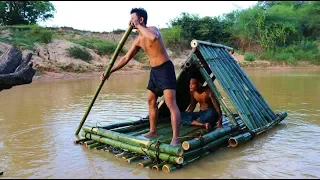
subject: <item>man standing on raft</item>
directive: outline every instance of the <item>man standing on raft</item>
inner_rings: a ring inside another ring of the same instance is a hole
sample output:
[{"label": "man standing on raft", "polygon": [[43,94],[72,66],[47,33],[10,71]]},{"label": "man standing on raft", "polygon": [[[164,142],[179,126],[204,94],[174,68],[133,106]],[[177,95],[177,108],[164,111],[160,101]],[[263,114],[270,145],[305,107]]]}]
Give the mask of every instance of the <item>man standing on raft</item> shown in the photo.
[{"label": "man standing on raft", "polygon": [[150,131],[143,135],[146,137],[157,136],[157,129],[156,125],[158,116],[157,98],[164,95],[165,102],[170,111],[172,128],[173,132],[173,136],[170,145],[176,146],[181,144],[180,143],[178,138],[179,134],[180,121],[181,119],[180,111],[176,103],[176,77],[173,64],[169,57],[160,32],[156,27],[152,26],[147,27],[147,12],[142,8],[133,8],[130,13],[131,15],[130,24],[134,25],[134,29],[137,29],[139,35],[134,41],[126,55],[120,58],[118,63],[112,68],[109,74],[103,77],[103,73],[101,78],[109,78],[110,74],[120,69],[126,65],[138,52],[140,48],[144,50],[150,59],[150,63],[151,69],[149,82],[147,87],[148,91],[149,120],[150,122]]}]

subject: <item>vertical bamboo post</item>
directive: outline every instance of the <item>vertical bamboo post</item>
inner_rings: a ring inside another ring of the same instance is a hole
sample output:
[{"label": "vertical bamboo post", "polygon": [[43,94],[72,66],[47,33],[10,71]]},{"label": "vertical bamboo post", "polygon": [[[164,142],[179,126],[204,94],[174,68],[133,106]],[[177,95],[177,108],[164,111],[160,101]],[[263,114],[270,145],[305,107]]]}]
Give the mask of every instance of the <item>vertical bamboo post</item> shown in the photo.
[{"label": "vertical bamboo post", "polygon": [[[113,65],[117,57],[120,52],[120,51],[124,45],[124,44],[127,39],[133,28],[133,25],[130,25],[128,29],[126,31],[120,42],[117,47],[114,53],[106,70],[104,73],[104,77],[105,76],[110,72]],[[106,78],[102,79],[94,96],[90,103],[88,108],[81,121],[79,125],[77,130],[76,131],[75,135],[78,135],[80,130],[84,123],[95,101],[106,79],[104,79]]]}]

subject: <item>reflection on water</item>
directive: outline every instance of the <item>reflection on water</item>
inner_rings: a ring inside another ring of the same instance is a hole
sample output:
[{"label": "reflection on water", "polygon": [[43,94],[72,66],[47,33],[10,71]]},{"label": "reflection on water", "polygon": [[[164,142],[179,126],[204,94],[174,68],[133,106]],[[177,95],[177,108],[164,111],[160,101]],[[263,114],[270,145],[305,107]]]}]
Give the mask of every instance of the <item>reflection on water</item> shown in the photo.
[{"label": "reflection on water", "polygon": [[[259,135],[253,140],[236,148],[223,148],[177,171],[168,174],[138,168],[133,164],[128,164],[116,158],[112,154],[87,149],[81,146],[73,146],[74,134],[99,84],[99,78],[76,80],[57,80],[50,82],[34,82],[30,85],[18,86],[0,92],[0,171],[4,172],[3,178],[132,178],[136,179],[145,178],[320,178],[320,141],[319,137],[320,127],[320,71],[296,70],[279,71],[245,70],[248,75],[267,102],[275,112],[286,111],[289,115],[283,122],[266,133]],[[148,111],[147,104],[146,87],[148,79],[148,73],[131,75],[114,75],[106,82],[89,114],[86,123],[101,124],[108,124],[123,121],[136,120],[147,115]]]}]

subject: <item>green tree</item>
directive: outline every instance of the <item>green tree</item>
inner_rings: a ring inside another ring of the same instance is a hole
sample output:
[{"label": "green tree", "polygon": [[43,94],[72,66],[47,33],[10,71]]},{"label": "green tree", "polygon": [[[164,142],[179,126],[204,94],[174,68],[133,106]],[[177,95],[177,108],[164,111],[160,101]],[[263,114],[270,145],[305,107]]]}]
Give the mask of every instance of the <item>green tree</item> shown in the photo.
[{"label": "green tree", "polygon": [[45,21],[49,19],[54,17],[55,8],[54,7],[52,3],[48,1],[0,1],[0,25],[24,25],[35,24],[40,21]]}]

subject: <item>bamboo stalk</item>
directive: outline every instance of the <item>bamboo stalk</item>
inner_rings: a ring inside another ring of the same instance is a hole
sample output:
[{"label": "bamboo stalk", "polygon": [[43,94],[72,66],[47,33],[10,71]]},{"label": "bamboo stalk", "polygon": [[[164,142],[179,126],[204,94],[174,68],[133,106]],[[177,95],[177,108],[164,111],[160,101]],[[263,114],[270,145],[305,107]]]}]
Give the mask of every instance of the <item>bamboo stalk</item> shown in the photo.
[{"label": "bamboo stalk", "polygon": [[81,144],[79,143],[84,142],[88,140],[89,139],[79,139],[77,140],[74,141],[75,146],[77,144]]},{"label": "bamboo stalk", "polygon": [[228,135],[226,135],[209,143],[202,147],[199,147],[196,149],[186,152],[184,156],[186,159],[187,157],[202,156],[204,154],[206,154],[209,150],[221,145],[221,144],[226,143],[229,141],[227,140],[231,137]]},{"label": "bamboo stalk", "polygon": [[162,169],[163,165],[167,164],[165,163],[167,162],[162,162],[162,163],[155,165],[152,166],[152,170],[158,171]]},{"label": "bamboo stalk", "polygon": [[[106,130],[99,128],[93,128],[89,126],[84,126],[83,129],[85,132],[89,132],[118,141],[122,142],[136,146],[140,147],[141,146],[145,148],[149,148],[152,150],[156,150],[157,148],[155,143],[151,141],[144,140],[138,139],[136,137],[111,131],[110,130]],[[177,156],[182,156],[183,153],[183,149],[179,146],[172,146],[167,144],[161,143],[159,146],[159,148],[160,152],[161,152]]]},{"label": "bamboo stalk", "polygon": [[135,156],[133,153],[129,152],[128,153],[122,156],[122,159],[126,160],[128,158]]},{"label": "bamboo stalk", "polygon": [[93,140],[89,140],[89,141],[84,142],[84,144],[86,147],[91,144],[95,143],[97,142]]},{"label": "bamboo stalk", "polygon": [[252,137],[250,133],[249,132],[245,132],[247,133],[240,134],[234,137],[230,137],[228,141],[230,147],[235,147],[240,143],[242,143],[251,139]]},{"label": "bamboo stalk", "polygon": [[132,157],[128,158],[125,160],[128,164],[129,163],[140,160],[144,157],[141,156],[134,156]]},{"label": "bamboo stalk", "polygon": [[284,119],[287,115],[287,113],[286,112],[283,112],[279,113],[279,117],[278,115],[277,118],[271,122],[264,126],[260,128],[253,130],[252,132],[256,134],[257,135],[267,130],[277,124]]},{"label": "bamboo stalk", "polygon": [[101,150],[105,148],[106,146],[106,144],[103,144],[103,145],[95,147],[94,149],[97,150]]},{"label": "bamboo stalk", "polygon": [[[88,133],[82,132],[82,136],[87,137],[91,136],[91,138],[99,142],[107,144],[124,149],[126,149],[132,152],[134,152],[142,154],[146,153],[147,155],[152,157],[155,158],[157,157],[155,151],[145,148],[143,148],[135,146],[125,143],[111,139],[97,135]],[[160,152],[159,155],[159,159],[168,161],[169,162],[173,163],[180,164],[183,162],[183,158],[178,156],[171,155],[164,153]]]},{"label": "bamboo stalk", "polygon": [[182,144],[183,149],[187,151],[187,150],[189,151],[197,148],[201,146],[202,143],[203,147],[205,145],[228,134],[228,133],[236,130],[237,128],[234,126],[230,127],[224,127],[220,129],[216,130],[206,134],[202,137],[203,141],[202,141],[199,139],[195,139],[188,141],[184,141]]},{"label": "bamboo stalk", "polygon": [[100,127],[107,130],[108,130],[122,127],[134,125],[138,125],[142,124],[149,123],[149,119],[139,119],[141,120],[133,121],[119,123],[115,123],[107,126]]},{"label": "bamboo stalk", "polygon": [[101,143],[97,142],[94,143],[89,145],[87,145],[88,150],[89,149],[92,149],[98,146],[101,146]]},{"label": "bamboo stalk", "polygon": [[147,159],[137,164],[137,166],[142,168],[147,166],[153,163],[154,162],[150,159]]},{"label": "bamboo stalk", "polygon": [[121,133],[124,133],[129,132],[135,130],[137,130],[141,128],[149,126],[149,123],[147,123],[143,124],[135,125],[127,127],[123,127],[119,129],[113,129],[111,130],[117,132]]},{"label": "bamboo stalk", "polygon": [[[119,53],[132,30],[133,28],[133,26],[131,24],[128,29],[126,31],[120,42],[117,47],[114,53],[106,70],[104,73],[104,76],[108,75],[111,70],[112,67],[115,62],[116,59]],[[106,79],[107,78],[103,78],[100,83],[93,98],[90,103],[88,108],[81,121],[75,133],[75,135],[78,135],[80,130],[84,123],[95,101]]]}]

